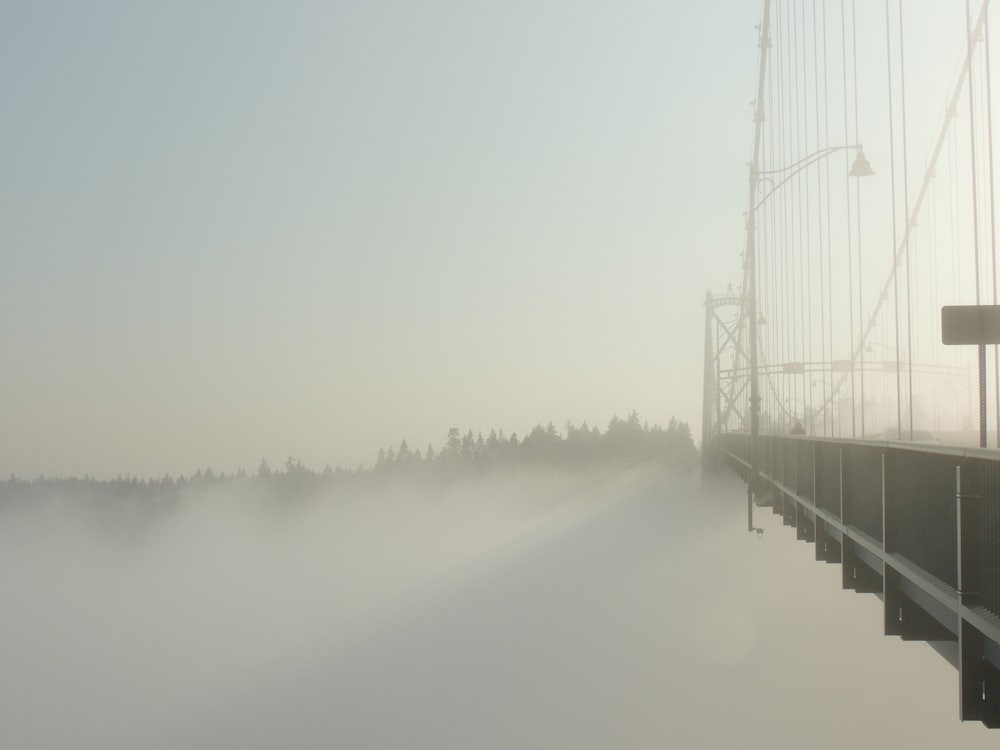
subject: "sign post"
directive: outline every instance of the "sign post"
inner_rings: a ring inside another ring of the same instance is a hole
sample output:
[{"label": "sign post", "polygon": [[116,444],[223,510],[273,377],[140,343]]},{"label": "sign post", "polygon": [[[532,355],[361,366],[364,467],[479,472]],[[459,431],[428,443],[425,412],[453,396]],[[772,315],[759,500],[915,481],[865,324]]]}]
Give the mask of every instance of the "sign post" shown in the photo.
[{"label": "sign post", "polygon": [[941,314],[942,343],[946,345],[977,345],[978,349],[980,432],[980,447],[987,447],[986,361],[985,350],[986,346],[1000,344],[1000,305],[967,305],[965,306],[942,306]]}]

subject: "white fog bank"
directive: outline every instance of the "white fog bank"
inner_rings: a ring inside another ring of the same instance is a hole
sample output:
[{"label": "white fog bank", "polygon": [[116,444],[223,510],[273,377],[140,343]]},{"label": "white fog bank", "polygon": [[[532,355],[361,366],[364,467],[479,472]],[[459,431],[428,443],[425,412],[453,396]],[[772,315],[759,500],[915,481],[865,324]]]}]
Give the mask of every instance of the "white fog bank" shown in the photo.
[{"label": "white fog bank", "polygon": [[670,477],[648,466],[607,477],[541,475],[458,485],[439,493],[397,487],[381,494],[329,503],[320,498],[280,512],[267,504],[225,494],[195,498],[126,541],[58,510],[13,515],[0,526],[0,592],[6,608],[0,623],[0,748],[429,748],[534,748],[793,747],[834,748],[891,735],[903,745],[987,747],[988,731],[957,722],[957,674],[926,646],[882,638],[880,602],[839,590],[839,568],[812,563],[812,551],[767,514],[763,540],[746,535],[740,486],[727,482],[705,495],[690,478]]}]

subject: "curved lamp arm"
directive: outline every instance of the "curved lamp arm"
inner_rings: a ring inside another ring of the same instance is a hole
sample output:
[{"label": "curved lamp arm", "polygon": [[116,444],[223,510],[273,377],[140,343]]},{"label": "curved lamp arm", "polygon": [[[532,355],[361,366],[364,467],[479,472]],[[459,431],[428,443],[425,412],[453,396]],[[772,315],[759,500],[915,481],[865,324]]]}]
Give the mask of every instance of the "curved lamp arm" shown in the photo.
[{"label": "curved lamp arm", "polygon": [[758,181],[762,176],[779,174],[789,172],[783,178],[772,184],[771,188],[753,205],[754,212],[773,194],[783,185],[805,169],[832,154],[839,151],[854,149],[858,153],[849,172],[849,176],[860,177],[873,175],[874,171],[864,154],[862,145],[844,145],[828,147],[815,152],[787,166],[777,169],[758,172]]}]

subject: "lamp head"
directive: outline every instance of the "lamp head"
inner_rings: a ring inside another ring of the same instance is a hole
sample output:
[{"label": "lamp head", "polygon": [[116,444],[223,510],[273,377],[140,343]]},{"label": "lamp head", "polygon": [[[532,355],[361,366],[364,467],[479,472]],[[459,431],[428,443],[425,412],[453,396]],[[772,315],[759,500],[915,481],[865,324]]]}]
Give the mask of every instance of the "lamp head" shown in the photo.
[{"label": "lamp head", "polygon": [[864,177],[874,175],[875,173],[870,163],[865,156],[862,149],[858,148],[857,155],[849,171],[849,175],[855,177]]}]

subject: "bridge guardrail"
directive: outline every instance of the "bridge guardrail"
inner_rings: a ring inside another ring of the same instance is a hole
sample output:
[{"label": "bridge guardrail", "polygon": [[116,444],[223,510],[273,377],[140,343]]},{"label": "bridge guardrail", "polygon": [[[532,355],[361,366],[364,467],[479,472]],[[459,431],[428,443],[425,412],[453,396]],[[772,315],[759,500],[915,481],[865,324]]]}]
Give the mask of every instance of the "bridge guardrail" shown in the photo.
[{"label": "bridge guardrail", "polygon": [[[885,603],[885,634],[932,641],[960,670],[961,717],[1000,727],[1000,451],[910,443],[765,434],[759,437],[757,454],[761,484],[756,494],[769,496],[773,512],[782,515],[786,524],[796,526],[797,537],[816,543],[816,559],[843,563],[845,588],[881,594]],[[743,432],[718,434],[711,445],[745,481],[750,481],[750,437]],[[940,645],[952,641],[951,650]]]}]

